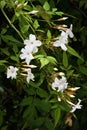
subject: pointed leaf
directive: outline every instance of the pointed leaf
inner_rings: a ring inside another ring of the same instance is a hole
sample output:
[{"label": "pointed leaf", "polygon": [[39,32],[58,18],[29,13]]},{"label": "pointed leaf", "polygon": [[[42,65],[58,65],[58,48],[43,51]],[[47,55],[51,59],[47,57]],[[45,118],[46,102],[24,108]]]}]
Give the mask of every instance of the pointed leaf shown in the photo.
[{"label": "pointed leaf", "polygon": [[52,113],[54,120],[54,122],[55,128],[58,123],[61,116],[61,109],[58,107],[52,111]]},{"label": "pointed leaf", "polygon": [[44,9],[48,11],[49,9],[50,11],[50,6],[48,2],[46,1],[43,6]]},{"label": "pointed leaf", "polygon": [[63,55],[63,64],[66,69],[68,66],[68,59],[67,54],[64,50]]},{"label": "pointed leaf", "polygon": [[57,64],[57,60],[53,57],[51,56],[47,56],[47,58],[49,61],[51,63],[55,65]]},{"label": "pointed leaf", "polygon": [[69,49],[67,50],[71,55],[75,56],[80,59],[83,60],[83,59],[74,49],[69,46],[67,48]]},{"label": "pointed leaf", "polygon": [[50,61],[46,58],[42,58],[40,59],[41,65],[40,69],[41,68],[42,68],[48,64],[49,62]]}]

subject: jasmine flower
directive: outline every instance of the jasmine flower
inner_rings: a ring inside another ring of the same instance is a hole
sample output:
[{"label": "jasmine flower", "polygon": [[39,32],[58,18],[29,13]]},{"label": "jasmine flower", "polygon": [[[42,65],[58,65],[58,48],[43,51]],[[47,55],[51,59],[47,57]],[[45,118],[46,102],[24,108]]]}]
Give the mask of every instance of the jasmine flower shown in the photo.
[{"label": "jasmine flower", "polygon": [[21,59],[25,59],[26,64],[29,65],[30,62],[33,58],[34,60],[34,58],[31,52],[32,52],[32,47],[27,46],[26,45],[24,49],[23,47],[21,51],[22,53],[20,56]]},{"label": "jasmine flower", "polygon": [[66,30],[66,34],[71,38],[75,37],[74,36],[74,35],[72,31],[72,24],[71,24],[69,29]]},{"label": "jasmine flower", "polygon": [[7,69],[7,78],[16,79],[18,68],[17,68],[13,66],[9,66]]},{"label": "jasmine flower", "polygon": [[61,47],[62,50],[66,51],[67,49],[66,45],[68,44],[68,35],[65,33],[67,32],[61,31],[61,36],[60,34],[59,40],[55,41],[53,44],[53,46],[57,47]]},{"label": "jasmine flower", "polygon": [[52,84],[52,88],[53,90],[57,90],[59,93],[59,91],[62,92],[67,88],[67,84],[68,84],[65,77],[63,75],[61,79],[58,79],[57,76]]},{"label": "jasmine flower", "polygon": [[76,105],[74,104],[71,111],[69,112],[73,113],[76,109],[81,109],[82,105],[80,105],[81,101],[82,100],[78,99],[78,103]]},{"label": "jasmine flower", "polygon": [[38,52],[38,48],[37,47],[41,46],[41,41],[40,40],[36,40],[36,36],[32,34],[29,35],[29,40],[24,40],[24,45],[31,47],[32,47],[32,53],[34,53]]},{"label": "jasmine flower", "polygon": [[30,80],[34,81],[34,75],[32,73],[30,68],[28,69],[27,70],[27,78],[26,79],[29,84]]}]

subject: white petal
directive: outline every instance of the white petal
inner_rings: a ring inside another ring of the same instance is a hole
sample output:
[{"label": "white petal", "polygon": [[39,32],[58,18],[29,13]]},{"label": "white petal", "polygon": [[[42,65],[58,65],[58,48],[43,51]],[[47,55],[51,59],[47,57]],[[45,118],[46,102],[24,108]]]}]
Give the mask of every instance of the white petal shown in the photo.
[{"label": "white petal", "polygon": [[67,46],[66,48],[65,44],[61,44],[61,46],[62,50],[67,51]]},{"label": "white petal", "polygon": [[29,65],[32,59],[34,59],[33,55],[31,54],[27,56],[25,60],[28,65]]},{"label": "white petal", "polygon": [[29,84],[30,81],[30,77],[28,75],[26,79]]},{"label": "white petal", "polygon": [[38,47],[41,46],[41,41],[37,40],[34,42],[36,44],[34,45]]},{"label": "white petal", "polygon": [[32,53],[37,53],[38,52],[38,48],[36,47],[34,47]]},{"label": "white petal", "polygon": [[29,40],[24,40],[24,45],[27,45],[31,42]]},{"label": "white petal", "polygon": [[61,36],[66,36],[66,32],[62,31],[61,32]]},{"label": "white petal", "polygon": [[53,46],[58,47],[60,47],[61,44],[59,40],[58,40],[54,42],[53,45]]},{"label": "white petal", "polygon": [[72,110],[69,112],[73,113],[76,109],[76,107],[72,107]]},{"label": "white petal", "polygon": [[32,43],[33,42],[36,40],[36,36],[32,34],[29,35],[29,39]]}]

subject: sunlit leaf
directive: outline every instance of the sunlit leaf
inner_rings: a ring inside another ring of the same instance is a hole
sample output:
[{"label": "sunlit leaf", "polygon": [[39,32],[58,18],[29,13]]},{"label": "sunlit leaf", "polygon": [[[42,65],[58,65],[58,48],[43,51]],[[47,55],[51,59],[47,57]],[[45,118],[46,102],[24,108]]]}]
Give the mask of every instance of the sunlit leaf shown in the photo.
[{"label": "sunlit leaf", "polygon": [[57,64],[57,60],[53,57],[51,56],[47,56],[47,58],[49,61],[51,63],[55,65]]},{"label": "sunlit leaf", "polygon": [[43,6],[44,9],[48,11],[49,9],[50,11],[50,6],[48,2],[46,1]]}]

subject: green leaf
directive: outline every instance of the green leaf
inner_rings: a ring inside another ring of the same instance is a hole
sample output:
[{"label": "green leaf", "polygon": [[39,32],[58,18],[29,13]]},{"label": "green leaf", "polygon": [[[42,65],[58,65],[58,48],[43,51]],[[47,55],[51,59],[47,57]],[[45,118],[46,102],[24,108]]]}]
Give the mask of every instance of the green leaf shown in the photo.
[{"label": "green leaf", "polygon": [[66,102],[62,100],[58,105],[62,110],[69,112],[70,111],[70,107],[69,106]]},{"label": "green leaf", "polygon": [[3,65],[8,62],[5,60],[0,60],[0,65]]},{"label": "green leaf", "polygon": [[0,8],[4,8],[4,7],[6,4],[5,0],[2,0],[0,3]]},{"label": "green leaf", "polygon": [[85,2],[84,4],[84,1],[80,1],[79,4],[80,9],[82,6],[84,6]]},{"label": "green leaf", "polygon": [[30,97],[28,97],[24,98],[20,104],[21,106],[25,106],[30,105],[32,104],[33,98],[31,95]]},{"label": "green leaf", "polygon": [[3,41],[10,41],[19,43],[19,41],[15,39],[12,35],[3,35],[2,37]]},{"label": "green leaf", "polygon": [[[49,118],[46,117],[45,120],[44,124],[46,128],[46,130],[54,130],[54,126],[52,122]],[[45,130],[45,129],[44,128],[44,130]]]},{"label": "green leaf", "polygon": [[3,49],[2,47],[1,51],[2,53],[8,56],[10,56],[10,54],[7,48],[5,48]]},{"label": "green leaf", "polygon": [[51,31],[49,29],[47,32],[47,38],[50,39],[51,39]]},{"label": "green leaf", "polygon": [[68,70],[66,76],[67,74],[67,78],[68,78],[73,74],[74,70]]},{"label": "green leaf", "polygon": [[48,95],[47,92],[43,89],[42,88],[38,88],[37,91],[37,96],[38,94],[41,98],[45,98],[49,96]]},{"label": "green leaf", "polygon": [[46,1],[43,6],[43,7],[46,11],[50,10],[50,6],[48,2]]},{"label": "green leaf", "polygon": [[10,59],[12,59],[14,61],[18,62],[19,60],[20,59],[16,56],[11,56]]},{"label": "green leaf", "polygon": [[34,120],[32,125],[38,128],[39,127],[43,125],[45,120],[45,118],[43,117],[39,117],[35,120]]},{"label": "green leaf", "polygon": [[23,118],[27,118],[31,120],[33,120],[33,119],[36,114],[36,110],[33,104],[32,104],[26,108],[23,114]]},{"label": "green leaf", "polygon": [[83,66],[79,66],[80,72],[85,75],[87,76],[87,68]]},{"label": "green leaf", "polygon": [[56,12],[55,11],[56,15],[61,16],[65,13],[58,11],[60,12]]},{"label": "green leaf", "polygon": [[64,50],[63,55],[63,64],[66,69],[68,66],[68,59],[67,54]]},{"label": "green leaf", "polygon": [[[31,85],[31,88],[30,86],[26,88],[25,87],[25,92],[30,96],[31,96],[36,94],[36,90],[33,86],[33,89]],[[29,84],[28,83],[28,85],[29,85]]]},{"label": "green leaf", "polygon": [[2,40],[8,44],[10,45],[14,45],[14,43],[18,46],[20,46],[21,48],[22,44],[19,40],[15,39],[12,35],[1,35]]},{"label": "green leaf", "polygon": [[26,33],[27,32],[29,28],[29,24],[24,24],[26,25],[21,26],[21,29],[22,33]]},{"label": "green leaf", "polygon": [[36,7],[39,12],[38,11],[38,15],[48,22],[51,18],[52,17],[49,13],[48,15],[48,11],[47,13],[46,10],[41,6],[40,5],[36,6]]},{"label": "green leaf", "polygon": [[53,7],[52,12],[56,12],[57,10],[57,8],[54,8]]},{"label": "green leaf", "polygon": [[55,65],[57,64],[57,60],[53,57],[51,56],[47,56],[47,58],[49,61],[51,63]]},{"label": "green leaf", "polygon": [[44,55],[38,55],[34,56],[35,59],[39,59],[44,57]]},{"label": "green leaf", "polygon": [[47,101],[38,99],[37,97],[34,101],[35,102],[35,106],[36,106],[39,112],[41,112],[45,113],[49,112],[51,108],[51,104]]},{"label": "green leaf", "polygon": [[53,110],[52,114],[54,119],[54,122],[55,128],[58,123],[60,119],[61,115],[61,110],[58,106],[57,108]]},{"label": "green leaf", "polygon": [[4,126],[0,129],[3,130],[7,130],[7,127],[9,126]]},{"label": "green leaf", "polygon": [[3,120],[5,113],[4,112],[0,110],[0,127],[3,122]]},{"label": "green leaf", "polygon": [[1,35],[4,35],[7,31],[6,27],[5,29],[4,27],[1,32]]},{"label": "green leaf", "polygon": [[67,50],[71,55],[75,56],[81,60],[83,60],[83,59],[74,49],[69,46],[67,46],[68,50]]},{"label": "green leaf", "polygon": [[41,65],[40,69],[41,68],[42,68],[48,64],[49,62],[50,61],[46,58],[42,58],[40,59]]},{"label": "green leaf", "polygon": [[18,49],[17,45],[13,45],[13,50],[15,54],[17,54],[19,50]]},{"label": "green leaf", "polygon": [[36,30],[39,26],[40,26],[37,20],[35,20],[33,25]]}]

